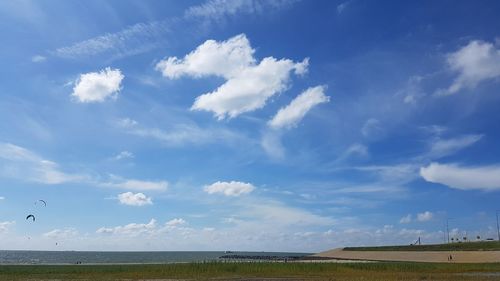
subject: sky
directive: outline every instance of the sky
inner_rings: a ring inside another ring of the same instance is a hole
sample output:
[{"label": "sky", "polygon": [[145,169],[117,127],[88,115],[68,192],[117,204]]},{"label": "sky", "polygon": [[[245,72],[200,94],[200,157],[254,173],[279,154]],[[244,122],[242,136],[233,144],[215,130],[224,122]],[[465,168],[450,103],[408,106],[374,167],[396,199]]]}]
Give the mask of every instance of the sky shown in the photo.
[{"label": "sky", "polygon": [[496,211],[500,209],[500,92],[500,26],[498,1],[378,1],[360,0],[338,1],[262,1],[258,0],[156,1],[0,1],[0,184],[0,250],[180,250],[287,251],[316,252],[344,246],[410,244],[420,238],[423,243],[442,243],[449,238],[497,239]]}]

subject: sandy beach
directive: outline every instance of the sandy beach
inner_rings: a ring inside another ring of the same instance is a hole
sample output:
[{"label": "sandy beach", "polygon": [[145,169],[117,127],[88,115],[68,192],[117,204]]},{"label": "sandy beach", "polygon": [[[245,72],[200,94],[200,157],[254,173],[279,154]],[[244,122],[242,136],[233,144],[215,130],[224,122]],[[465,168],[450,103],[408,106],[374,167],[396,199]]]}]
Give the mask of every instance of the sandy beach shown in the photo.
[{"label": "sandy beach", "polygon": [[[500,262],[500,251],[346,251],[342,249],[335,249],[323,252],[314,255],[314,256],[348,260],[360,260],[383,261],[394,261],[417,262],[442,262],[465,263],[496,263]],[[450,262],[449,258],[451,254],[452,259]]]}]

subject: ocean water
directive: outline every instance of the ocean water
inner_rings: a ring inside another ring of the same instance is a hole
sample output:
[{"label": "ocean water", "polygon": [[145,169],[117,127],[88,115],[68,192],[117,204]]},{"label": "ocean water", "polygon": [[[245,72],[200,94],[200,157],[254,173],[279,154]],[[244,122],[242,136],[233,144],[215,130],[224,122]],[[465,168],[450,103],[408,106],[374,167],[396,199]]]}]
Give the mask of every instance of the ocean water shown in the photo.
[{"label": "ocean water", "polygon": [[192,251],[180,251],[126,252],[68,251],[0,251],[0,264],[75,264],[80,261],[83,264],[129,263],[168,263],[191,262],[213,261],[218,260],[220,256],[227,255],[258,256],[305,256],[305,253],[291,253],[269,252],[234,252],[230,253],[220,252],[212,252],[204,251],[200,252]]}]

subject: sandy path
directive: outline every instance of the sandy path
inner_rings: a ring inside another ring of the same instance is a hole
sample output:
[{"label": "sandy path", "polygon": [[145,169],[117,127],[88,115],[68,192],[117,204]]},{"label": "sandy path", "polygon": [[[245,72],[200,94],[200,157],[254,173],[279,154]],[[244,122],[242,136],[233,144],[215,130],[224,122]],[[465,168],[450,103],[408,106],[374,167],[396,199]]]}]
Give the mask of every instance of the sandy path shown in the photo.
[{"label": "sandy path", "polygon": [[459,263],[477,263],[500,262],[500,251],[420,251],[344,251],[341,249],[333,249],[335,250],[326,251],[314,255],[316,256],[343,259],[356,260],[392,261],[403,261],[426,262],[450,262],[447,258],[451,255],[453,259],[452,262]]}]

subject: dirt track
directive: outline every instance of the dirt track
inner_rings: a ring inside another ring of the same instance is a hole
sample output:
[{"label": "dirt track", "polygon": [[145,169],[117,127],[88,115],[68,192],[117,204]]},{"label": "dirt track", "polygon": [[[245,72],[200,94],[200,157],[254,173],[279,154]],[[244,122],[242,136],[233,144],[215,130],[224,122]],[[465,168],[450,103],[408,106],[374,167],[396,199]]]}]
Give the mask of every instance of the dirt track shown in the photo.
[{"label": "dirt track", "polygon": [[356,260],[390,261],[403,261],[426,262],[450,262],[448,259],[451,254],[453,263],[481,263],[500,262],[500,251],[420,251],[344,251],[341,249],[335,249],[333,250],[327,251],[316,254],[315,256],[335,258],[341,259]]}]

